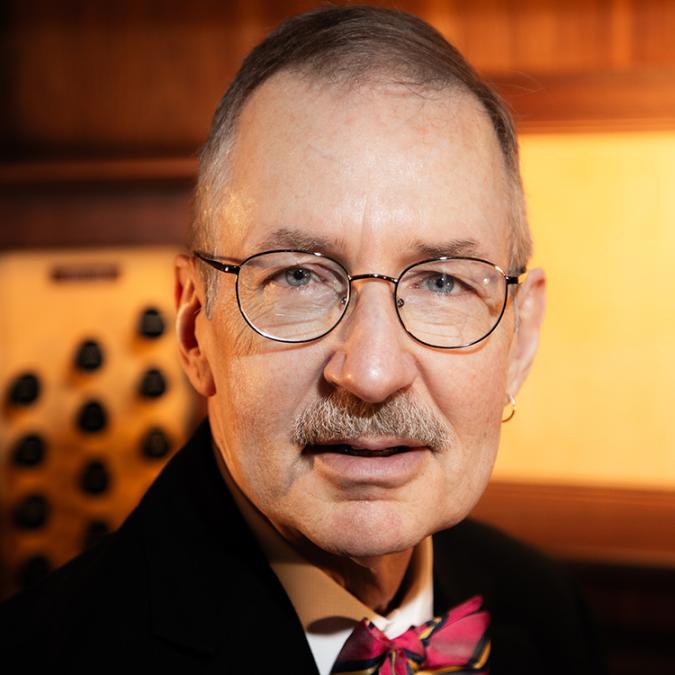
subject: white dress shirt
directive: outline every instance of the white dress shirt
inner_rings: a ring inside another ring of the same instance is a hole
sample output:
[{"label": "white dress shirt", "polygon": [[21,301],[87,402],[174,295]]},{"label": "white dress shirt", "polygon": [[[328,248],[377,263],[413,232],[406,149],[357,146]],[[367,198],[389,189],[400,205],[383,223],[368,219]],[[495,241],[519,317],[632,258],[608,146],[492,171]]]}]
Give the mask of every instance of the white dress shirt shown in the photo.
[{"label": "white dress shirt", "polygon": [[218,451],[216,451],[222,471],[240,511],[261,546],[272,568],[288,595],[303,626],[308,643],[318,668],[320,675],[328,675],[343,645],[357,623],[364,618],[372,622],[390,638],[397,637],[411,626],[423,623],[433,618],[432,544],[429,536],[414,549],[408,576],[408,587],[398,608],[383,616],[369,608],[326,573],[303,558],[292,547],[242,493],[225,467]]}]

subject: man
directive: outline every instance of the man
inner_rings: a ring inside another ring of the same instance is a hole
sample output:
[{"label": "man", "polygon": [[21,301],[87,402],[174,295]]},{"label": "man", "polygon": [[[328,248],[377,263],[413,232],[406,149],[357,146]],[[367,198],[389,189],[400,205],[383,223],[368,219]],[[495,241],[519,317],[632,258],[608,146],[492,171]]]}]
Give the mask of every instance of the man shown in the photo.
[{"label": "man", "polygon": [[[118,671],[252,673],[408,672],[599,673],[594,644],[574,590],[552,563],[489,528],[464,520],[485,488],[496,453],[502,419],[508,416],[535,354],[544,302],[544,274],[538,269],[523,273],[530,251],[513,126],[502,104],[444,39],[417,18],[390,10],[333,6],[291,19],[252,52],[220,104],[201,163],[194,228],[194,253],[177,260],[177,330],[181,361],[194,387],[208,399],[208,422],[170,463],[117,534],[6,607],[8,643],[22,645],[29,669],[46,666],[69,672]],[[441,624],[424,624],[450,610]]]}]

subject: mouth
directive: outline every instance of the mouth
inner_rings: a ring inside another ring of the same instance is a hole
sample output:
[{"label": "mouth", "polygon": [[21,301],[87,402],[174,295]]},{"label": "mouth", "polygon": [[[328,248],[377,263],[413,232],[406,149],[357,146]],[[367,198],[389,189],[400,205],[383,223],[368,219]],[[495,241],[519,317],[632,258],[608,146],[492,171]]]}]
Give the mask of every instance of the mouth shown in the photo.
[{"label": "mouth", "polygon": [[342,488],[362,487],[395,488],[401,487],[413,481],[420,476],[429,460],[430,448],[413,439],[391,437],[367,437],[344,439],[322,439],[314,444],[309,444],[304,447],[303,454],[315,460],[314,467],[326,479]]},{"label": "mouth", "polygon": [[306,446],[305,451],[311,454],[316,454],[333,453],[357,457],[372,458],[389,457],[416,449],[416,446],[402,445],[387,446],[379,448],[357,447],[351,444],[345,443],[329,443],[325,444],[317,444]]}]

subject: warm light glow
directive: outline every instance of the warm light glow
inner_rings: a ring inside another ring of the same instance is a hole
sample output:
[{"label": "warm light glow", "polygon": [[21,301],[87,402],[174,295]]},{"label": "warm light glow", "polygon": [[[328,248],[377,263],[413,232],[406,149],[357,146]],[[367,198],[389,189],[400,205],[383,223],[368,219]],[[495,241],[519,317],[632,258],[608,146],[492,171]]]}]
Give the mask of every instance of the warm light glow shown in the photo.
[{"label": "warm light glow", "polygon": [[521,138],[523,171],[535,243],[534,265],[546,268],[549,281],[548,307],[539,355],[528,382],[518,396],[518,414],[504,429],[502,446],[494,477],[502,479],[675,488],[675,132],[630,134],[531,135]]}]

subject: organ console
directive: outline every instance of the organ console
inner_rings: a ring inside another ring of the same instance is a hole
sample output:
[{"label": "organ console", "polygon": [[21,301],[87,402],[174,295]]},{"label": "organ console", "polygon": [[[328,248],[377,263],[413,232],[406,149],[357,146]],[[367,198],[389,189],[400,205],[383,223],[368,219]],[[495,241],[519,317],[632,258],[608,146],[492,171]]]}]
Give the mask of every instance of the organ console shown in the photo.
[{"label": "organ console", "polygon": [[4,573],[0,596],[36,582],[52,569],[93,544],[122,522],[164,463],[191,432],[201,406],[179,367],[174,340],[169,329],[174,319],[172,302],[174,249],[168,247],[12,252],[0,256],[0,392],[2,403],[0,410],[0,511],[2,530],[0,561]]}]

